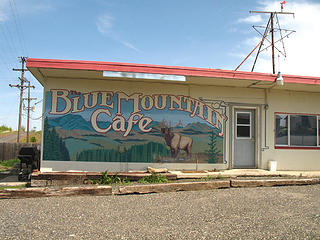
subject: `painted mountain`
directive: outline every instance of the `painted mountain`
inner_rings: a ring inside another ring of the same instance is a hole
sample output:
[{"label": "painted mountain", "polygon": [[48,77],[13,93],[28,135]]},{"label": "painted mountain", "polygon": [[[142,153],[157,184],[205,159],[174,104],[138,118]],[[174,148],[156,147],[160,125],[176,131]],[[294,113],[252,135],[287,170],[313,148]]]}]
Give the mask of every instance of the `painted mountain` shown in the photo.
[{"label": "painted mountain", "polygon": [[[153,129],[147,133],[142,133],[135,124],[127,137],[122,137],[123,133],[111,130],[107,133],[103,134],[95,132],[92,127],[90,121],[85,120],[81,115],[71,114],[58,117],[47,117],[45,121],[44,137],[44,145],[48,152],[54,152],[44,159],[53,160],[57,160],[57,157],[53,157],[56,152],[60,150],[65,154],[58,157],[63,160],[104,162],[158,162],[181,163],[223,163],[223,138],[218,136],[215,128],[203,122],[197,121],[185,123],[179,121],[172,127],[166,129],[171,132],[165,136],[164,132],[165,126],[164,122],[154,121],[148,126]],[[100,121],[98,122],[99,128],[106,128],[112,123]],[[60,149],[54,149],[53,145],[59,144]],[[189,142],[188,147],[185,142]]]}]

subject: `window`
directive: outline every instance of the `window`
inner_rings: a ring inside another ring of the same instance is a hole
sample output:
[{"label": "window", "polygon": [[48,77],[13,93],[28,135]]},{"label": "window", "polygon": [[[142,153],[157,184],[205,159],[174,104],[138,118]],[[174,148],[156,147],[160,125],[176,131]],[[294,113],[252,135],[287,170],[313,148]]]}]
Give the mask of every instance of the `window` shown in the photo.
[{"label": "window", "polygon": [[288,115],[276,115],[276,145],[283,145],[287,146],[288,144]]},{"label": "window", "polygon": [[320,116],[310,115],[286,114],[276,114],[275,119],[276,128],[275,137],[276,146],[302,147],[316,147],[320,145],[319,141],[320,137]]},{"label": "window", "polygon": [[317,117],[315,116],[309,116],[291,115],[290,118],[290,142],[292,146],[316,146],[317,144]]},{"label": "window", "polygon": [[236,129],[237,133],[236,134],[237,138],[247,139],[251,139],[251,113],[249,112],[237,112],[236,115]]}]

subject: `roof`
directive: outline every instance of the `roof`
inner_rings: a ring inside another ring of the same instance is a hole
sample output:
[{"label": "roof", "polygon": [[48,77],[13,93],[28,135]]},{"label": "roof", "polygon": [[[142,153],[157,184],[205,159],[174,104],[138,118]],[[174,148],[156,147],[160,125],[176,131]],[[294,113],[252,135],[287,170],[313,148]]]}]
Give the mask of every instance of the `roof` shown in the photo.
[{"label": "roof", "polygon": [[[36,70],[52,70],[56,69],[73,70],[100,71],[99,72],[105,71],[128,72],[174,75],[181,75],[191,79],[192,77],[216,79],[217,78],[221,80],[248,80],[248,83],[265,82],[274,82],[277,75],[264,73],[237,71],[216,69],[204,68],[187,67],[173,66],[142,64],[130,63],[108,62],[92,61],[70,60],[46,59],[29,58],[27,60],[27,68],[39,79],[37,76]],[[285,83],[304,85],[312,85],[317,87],[318,91],[320,90],[320,77],[314,77],[290,75],[282,75]]]}]

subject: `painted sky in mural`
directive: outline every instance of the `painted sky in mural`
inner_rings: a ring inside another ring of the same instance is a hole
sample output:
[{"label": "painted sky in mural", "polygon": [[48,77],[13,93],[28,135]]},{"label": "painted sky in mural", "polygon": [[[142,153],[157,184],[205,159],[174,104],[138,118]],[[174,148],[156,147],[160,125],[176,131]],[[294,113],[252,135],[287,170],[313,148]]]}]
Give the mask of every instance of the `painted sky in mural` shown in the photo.
[{"label": "painted sky in mural", "polygon": [[[44,131],[48,132],[48,138],[43,141],[48,147],[52,141],[60,142],[61,147],[60,151],[68,152],[67,160],[90,161],[168,162],[186,162],[219,163],[223,161],[223,144],[226,118],[212,107],[197,99],[181,95],[155,94],[148,95],[141,93],[126,94],[120,91],[115,92],[109,91],[96,91],[88,93],[82,93],[75,91],[60,89],[52,89],[46,92],[45,115],[45,124]],[[50,152],[50,147],[43,150],[49,152],[44,159],[56,160]]]}]

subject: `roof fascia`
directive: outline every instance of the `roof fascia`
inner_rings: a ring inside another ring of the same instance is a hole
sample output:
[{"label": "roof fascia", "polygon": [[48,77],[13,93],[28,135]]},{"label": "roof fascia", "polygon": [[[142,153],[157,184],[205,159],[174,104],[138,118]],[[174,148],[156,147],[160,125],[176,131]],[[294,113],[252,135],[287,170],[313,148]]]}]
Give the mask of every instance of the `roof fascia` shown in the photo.
[{"label": "roof fascia", "polygon": [[[276,75],[263,73],[249,72],[226,70],[201,68],[187,67],[156,65],[145,64],[125,63],[107,62],[91,61],[69,60],[47,59],[27,58],[27,68],[38,68],[61,69],[83,70],[104,71],[132,72],[177,75],[200,77],[225,78],[232,79],[251,80],[273,82],[275,81]],[[288,75],[283,75],[286,83],[311,84],[320,85],[320,77],[312,77]]]}]

